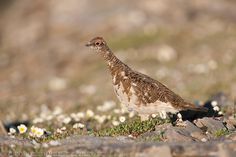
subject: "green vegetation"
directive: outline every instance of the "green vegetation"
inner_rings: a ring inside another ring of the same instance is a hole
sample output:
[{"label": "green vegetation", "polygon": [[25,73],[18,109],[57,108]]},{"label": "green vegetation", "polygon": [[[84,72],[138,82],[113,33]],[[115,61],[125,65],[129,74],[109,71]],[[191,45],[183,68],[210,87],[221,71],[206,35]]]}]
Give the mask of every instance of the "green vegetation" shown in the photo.
[{"label": "green vegetation", "polygon": [[220,130],[216,130],[218,131],[214,132],[214,135],[217,139],[217,137],[221,137],[229,134],[230,132],[230,131],[226,129],[222,129]]},{"label": "green vegetation", "polygon": [[166,120],[164,120],[159,118],[155,118],[153,119],[152,119],[145,121],[142,122],[140,119],[134,119],[134,120],[129,122],[123,123],[115,127],[103,129],[103,130],[97,132],[97,135],[100,136],[111,136],[126,135],[130,135],[137,136],[148,131],[152,131],[154,130],[156,125],[159,125],[170,121]]}]

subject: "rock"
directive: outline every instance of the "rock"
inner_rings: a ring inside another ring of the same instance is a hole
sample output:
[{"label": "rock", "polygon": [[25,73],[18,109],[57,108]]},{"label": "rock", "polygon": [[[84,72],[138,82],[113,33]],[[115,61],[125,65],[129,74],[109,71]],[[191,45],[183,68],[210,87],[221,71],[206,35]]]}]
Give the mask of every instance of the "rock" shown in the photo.
[{"label": "rock", "polygon": [[0,146],[6,145],[7,146],[13,145],[17,145],[25,147],[33,147],[33,143],[32,145],[31,141],[25,139],[13,138],[12,138],[8,136],[0,136]]},{"label": "rock", "polygon": [[195,140],[185,128],[173,127],[169,127],[171,128],[168,128],[164,134],[164,136],[167,140],[169,142],[186,142],[195,141]]},{"label": "rock", "polygon": [[218,143],[219,156],[222,157],[234,157],[235,156],[233,152],[229,149],[228,148],[225,144],[221,143],[219,145]]},{"label": "rock", "polygon": [[137,152],[139,153],[135,154],[135,157],[142,157],[153,156],[154,154],[158,154],[158,156],[167,157],[172,157],[171,151],[169,146],[165,145],[161,146],[158,147],[154,146],[153,146],[143,150],[142,152]]},{"label": "rock", "polygon": [[233,122],[229,120],[224,121],[226,122],[226,126],[229,131],[235,131],[236,130],[235,126]]},{"label": "rock", "polygon": [[185,121],[186,125],[186,130],[189,132],[192,137],[197,139],[201,141],[203,140],[201,139],[207,139],[207,137],[200,128],[199,128],[189,121]]},{"label": "rock", "polygon": [[231,134],[226,136],[227,139],[234,141],[236,141],[236,132],[235,132]]},{"label": "rock", "polygon": [[207,117],[200,119],[198,119],[194,122],[196,125],[197,126],[200,128],[202,128],[206,127],[206,128],[210,133],[214,133],[221,130],[227,130],[227,129],[224,125],[222,121]]},{"label": "rock", "polygon": [[165,124],[157,125],[155,126],[155,130],[161,132],[162,132],[171,127],[172,127],[172,124],[168,123],[163,123]]},{"label": "rock", "polygon": [[0,122],[0,135],[7,135],[7,133],[3,124],[1,120]]},{"label": "rock", "polygon": [[[0,136],[0,145],[4,147],[4,151],[8,152],[12,150],[12,146],[17,146],[17,150],[20,150],[24,157],[26,153],[35,153],[38,149],[35,150],[34,148],[37,144],[43,153],[54,154],[65,154],[68,156],[72,155],[75,156],[114,156],[116,153],[119,156],[136,156],[140,157],[145,156],[164,156],[168,157],[173,156],[211,156],[228,155],[235,154],[236,141],[229,140],[223,141],[215,141],[203,143],[201,142],[195,142],[189,141],[185,142],[181,141],[168,143],[164,142],[137,142],[124,137],[106,137],[84,136],[78,136],[74,135],[61,140],[57,140],[53,145],[49,144],[50,142],[43,144],[48,146],[41,149],[39,143],[33,144],[34,142],[25,139],[11,138],[7,136]],[[180,128],[173,127],[174,129],[179,131]]]}]

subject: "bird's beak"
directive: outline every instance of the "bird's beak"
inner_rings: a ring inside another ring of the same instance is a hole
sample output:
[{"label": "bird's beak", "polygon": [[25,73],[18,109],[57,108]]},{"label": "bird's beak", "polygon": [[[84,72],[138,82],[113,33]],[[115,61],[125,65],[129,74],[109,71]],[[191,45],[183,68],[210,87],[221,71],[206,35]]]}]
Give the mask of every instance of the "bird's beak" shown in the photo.
[{"label": "bird's beak", "polygon": [[84,45],[88,47],[92,45],[90,42],[89,42]]}]

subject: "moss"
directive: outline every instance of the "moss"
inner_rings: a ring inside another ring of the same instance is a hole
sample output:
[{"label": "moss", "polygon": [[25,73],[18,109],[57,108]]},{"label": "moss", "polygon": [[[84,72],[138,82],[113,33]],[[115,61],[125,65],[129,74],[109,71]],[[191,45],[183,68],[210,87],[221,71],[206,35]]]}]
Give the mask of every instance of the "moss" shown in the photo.
[{"label": "moss", "polygon": [[145,121],[142,122],[139,118],[137,118],[132,121],[124,123],[121,124],[117,126],[112,128],[108,128],[101,130],[96,133],[96,135],[101,136],[111,136],[126,135],[130,135],[137,136],[148,131],[150,131],[154,130],[156,125],[159,125],[170,121],[164,120],[163,120],[159,118],[152,119]]},{"label": "moss", "polygon": [[220,129],[222,130],[218,130],[214,132],[214,135],[217,139],[217,137],[221,137],[229,134],[230,133],[229,130],[225,129]]}]

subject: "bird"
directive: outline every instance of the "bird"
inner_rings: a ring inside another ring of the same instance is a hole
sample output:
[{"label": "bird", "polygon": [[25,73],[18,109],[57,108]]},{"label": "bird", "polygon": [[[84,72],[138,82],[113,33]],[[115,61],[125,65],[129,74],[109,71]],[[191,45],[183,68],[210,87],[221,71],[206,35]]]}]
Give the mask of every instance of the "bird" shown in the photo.
[{"label": "bird", "polygon": [[136,112],[140,116],[142,121],[148,120],[150,115],[155,114],[165,117],[168,113],[173,114],[177,114],[177,116],[181,118],[181,115],[179,115],[179,112],[185,110],[191,110],[203,112],[207,112],[208,109],[204,107],[195,105],[186,101],[167,87],[158,81],[144,74],[134,70],[117,58],[107,44],[103,37],[96,37],[86,43],[85,47],[86,46],[90,48],[100,55],[106,62],[110,72],[112,78],[112,82],[116,96],[118,97],[119,101],[127,107],[128,111],[132,111]]}]

